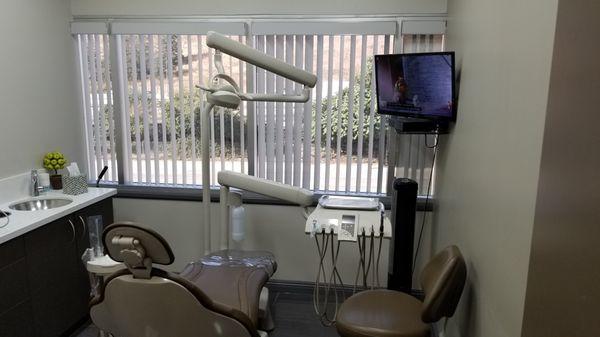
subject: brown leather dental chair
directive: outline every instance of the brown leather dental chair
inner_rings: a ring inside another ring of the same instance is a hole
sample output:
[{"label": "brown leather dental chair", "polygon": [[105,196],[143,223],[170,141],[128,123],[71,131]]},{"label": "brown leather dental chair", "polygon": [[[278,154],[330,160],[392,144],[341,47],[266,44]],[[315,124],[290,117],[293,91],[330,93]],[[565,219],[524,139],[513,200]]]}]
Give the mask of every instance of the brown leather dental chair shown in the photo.
[{"label": "brown leather dental chair", "polygon": [[365,337],[369,336],[380,337],[431,337],[431,330],[429,324],[453,316],[466,281],[466,264],[457,246],[449,246],[433,257],[424,268],[421,275],[421,285],[425,293],[425,297],[423,302],[405,293],[389,290],[369,290],[354,295],[344,302],[340,308],[337,317],[336,328],[341,337]]},{"label": "brown leather dental chair", "polygon": [[269,277],[269,272],[262,267],[242,264],[204,267],[199,265],[189,269],[187,274],[175,274],[153,267],[153,265],[170,265],[174,260],[172,250],[164,238],[154,231],[133,223],[117,223],[107,227],[104,232],[103,239],[106,249],[113,260],[123,262],[127,268],[108,277],[101,288],[99,294],[90,304],[90,315],[93,321],[100,329],[117,337],[190,337],[194,336],[213,337],[221,336],[242,337],[252,337],[267,336],[266,332],[259,330],[258,306],[261,290]]}]

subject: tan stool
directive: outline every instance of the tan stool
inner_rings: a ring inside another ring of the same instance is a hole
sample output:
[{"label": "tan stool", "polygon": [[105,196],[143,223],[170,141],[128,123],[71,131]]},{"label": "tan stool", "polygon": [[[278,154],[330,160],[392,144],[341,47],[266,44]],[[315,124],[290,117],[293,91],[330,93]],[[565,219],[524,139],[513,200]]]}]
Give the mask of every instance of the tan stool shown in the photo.
[{"label": "tan stool", "polygon": [[434,323],[445,317],[451,317],[454,313],[466,281],[466,264],[457,246],[449,246],[432,258],[425,267],[421,276],[421,285],[425,293],[425,298],[423,302],[407,294],[390,290],[377,290],[365,291],[354,295],[344,302],[340,308],[337,317],[336,327],[339,334],[344,337],[431,337],[430,323]]}]

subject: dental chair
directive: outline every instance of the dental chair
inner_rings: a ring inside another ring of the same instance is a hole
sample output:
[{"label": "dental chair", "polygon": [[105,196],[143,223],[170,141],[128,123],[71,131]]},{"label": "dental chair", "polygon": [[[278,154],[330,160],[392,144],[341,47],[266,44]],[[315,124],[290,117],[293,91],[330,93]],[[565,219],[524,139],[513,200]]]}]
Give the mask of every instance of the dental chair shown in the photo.
[{"label": "dental chair", "polygon": [[[103,234],[103,241],[110,257],[116,261],[123,262],[127,268],[108,277],[101,288],[99,294],[90,304],[90,315],[93,321],[100,329],[117,337],[189,337],[196,336],[265,337],[267,333],[259,330],[259,302],[261,290],[276,267],[263,256],[259,255],[236,259],[230,255],[211,255],[206,258],[216,263],[197,263],[188,265],[182,274],[177,275],[152,266],[155,265],[170,265],[174,260],[172,250],[164,238],[154,231],[134,223],[116,223],[106,228]],[[222,256],[236,263],[217,263]],[[265,262],[253,264],[252,260]]]}]

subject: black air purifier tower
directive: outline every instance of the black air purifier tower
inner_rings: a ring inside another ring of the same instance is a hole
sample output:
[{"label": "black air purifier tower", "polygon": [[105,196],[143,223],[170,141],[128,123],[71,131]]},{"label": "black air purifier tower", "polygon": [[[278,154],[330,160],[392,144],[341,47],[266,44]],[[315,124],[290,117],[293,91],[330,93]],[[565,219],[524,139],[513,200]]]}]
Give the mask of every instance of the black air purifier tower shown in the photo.
[{"label": "black air purifier tower", "polygon": [[406,293],[410,293],[412,289],[412,281],[413,259],[416,208],[418,185],[415,181],[405,178],[399,178],[394,181],[393,186],[392,213],[391,217],[392,229],[392,238],[390,246],[390,251],[388,275],[388,289],[401,291]]}]

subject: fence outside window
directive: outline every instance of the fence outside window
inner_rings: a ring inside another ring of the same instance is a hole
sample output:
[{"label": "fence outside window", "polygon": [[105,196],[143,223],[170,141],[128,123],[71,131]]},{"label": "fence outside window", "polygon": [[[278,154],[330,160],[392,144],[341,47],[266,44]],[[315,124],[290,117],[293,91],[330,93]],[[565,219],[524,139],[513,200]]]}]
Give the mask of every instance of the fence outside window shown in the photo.
[{"label": "fence outside window", "polygon": [[[219,108],[210,113],[211,185],[217,185],[216,174],[221,170],[232,170],[318,191],[370,194],[385,194],[388,176],[395,170],[388,170],[388,143],[390,135],[385,118],[376,113],[373,55],[397,52],[442,51],[443,35],[436,31],[400,30],[396,22],[321,22],[312,24],[299,22],[263,21],[252,25],[226,22],[193,24],[185,23],[112,23],[110,31],[101,24],[74,24],[85,126],[89,176],[94,178],[104,165],[109,166],[108,180],[126,184],[197,185],[201,182],[200,116],[205,102],[203,94],[195,85],[207,85],[216,71],[213,64],[214,51],[205,44],[206,30],[222,31],[233,39],[316,74],[319,79],[308,103],[243,103],[238,110]],[[224,71],[238,82],[242,91],[260,93],[299,93],[301,85],[223,54]],[[425,146],[424,136],[401,136],[398,159],[399,174],[418,180],[423,194],[431,168],[430,151]]]}]

